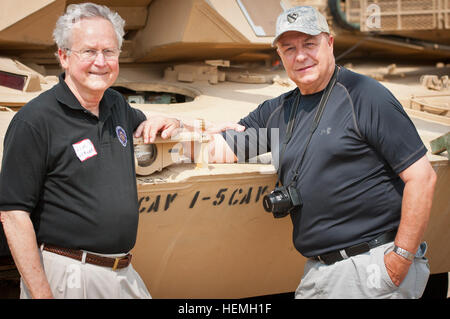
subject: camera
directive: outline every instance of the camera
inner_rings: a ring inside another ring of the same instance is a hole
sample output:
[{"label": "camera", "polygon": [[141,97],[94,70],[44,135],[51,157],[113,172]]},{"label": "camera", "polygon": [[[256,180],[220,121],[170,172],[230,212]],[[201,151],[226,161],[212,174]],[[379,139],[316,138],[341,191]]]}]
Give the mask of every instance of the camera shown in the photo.
[{"label": "camera", "polygon": [[272,212],[275,218],[279,218],[284,217],[288,215],[292,209],[297,208],[301,208],[302,204],[301,196],[297,190],[294,186],[290,185],[291,186],[285,186],[277,187],[269,194],[264,196],[263,201],[263,205],[264,209],[268,212]]}]

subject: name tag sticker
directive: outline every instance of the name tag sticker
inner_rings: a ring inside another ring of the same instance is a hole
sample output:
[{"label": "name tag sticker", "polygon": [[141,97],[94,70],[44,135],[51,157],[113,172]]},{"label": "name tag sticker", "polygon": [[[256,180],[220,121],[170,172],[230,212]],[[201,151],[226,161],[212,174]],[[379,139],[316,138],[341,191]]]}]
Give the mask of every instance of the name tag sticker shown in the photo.
[{"label": "name tag sticker", "polygon": [[97,155],[96,149],[95,148],[92,142],[89,139],[85,139],[72,145],[74,149],[77,156],[80,160],[82,162],[92,157]]}]

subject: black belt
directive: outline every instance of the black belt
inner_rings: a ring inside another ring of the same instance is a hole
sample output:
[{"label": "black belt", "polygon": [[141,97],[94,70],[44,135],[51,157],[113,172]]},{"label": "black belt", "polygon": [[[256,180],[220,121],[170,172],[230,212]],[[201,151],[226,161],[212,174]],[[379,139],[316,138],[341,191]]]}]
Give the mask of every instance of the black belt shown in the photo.
[{"label": "black belt", "polygon": [[383,234],[370,241],[351,246],[346,248],[317,256],[311,257],[310,258],[328,265],[334,264],[334,263],[348,258],[354,256],[367,252],[371,249],[384,244],[394,241],[398,229],[394,229]]}]

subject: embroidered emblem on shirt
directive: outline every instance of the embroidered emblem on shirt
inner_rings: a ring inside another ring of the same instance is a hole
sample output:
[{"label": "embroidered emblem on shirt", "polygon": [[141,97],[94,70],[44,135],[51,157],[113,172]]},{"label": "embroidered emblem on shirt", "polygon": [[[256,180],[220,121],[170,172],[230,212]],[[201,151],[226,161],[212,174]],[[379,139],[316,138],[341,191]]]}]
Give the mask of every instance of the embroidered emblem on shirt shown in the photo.
[{"label": "embroidered emblem on shirt", "polygon": [[72,145],[74,149],[77,156],[80,160],[82,162],[92,157],[97,155],[96,149],[95,148],[92,142],[88,139],[84,139],[84,140],[78,142]]},{"label": "embroidered emblem on shirt", "polygon": [[125,131],[121,126],[117,126],[116,129],[116,134],[118,139],[123,146],[126,147],[127,143],[127,136]]}]

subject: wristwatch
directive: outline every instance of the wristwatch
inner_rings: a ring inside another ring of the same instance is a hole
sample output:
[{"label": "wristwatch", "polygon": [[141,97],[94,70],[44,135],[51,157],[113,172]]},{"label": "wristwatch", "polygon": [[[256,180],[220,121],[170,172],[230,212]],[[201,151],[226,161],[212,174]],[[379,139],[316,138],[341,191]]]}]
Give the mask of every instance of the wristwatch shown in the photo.
[{"label": "wristwatch", "polygon": [[404,249],[399,247],[396,245],[394,245],[394,249],[393,251],[397,254],[405,258],[410,261],[413,261],[415,256],[415,255]]}]

